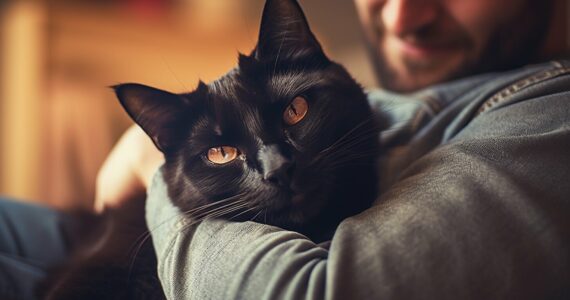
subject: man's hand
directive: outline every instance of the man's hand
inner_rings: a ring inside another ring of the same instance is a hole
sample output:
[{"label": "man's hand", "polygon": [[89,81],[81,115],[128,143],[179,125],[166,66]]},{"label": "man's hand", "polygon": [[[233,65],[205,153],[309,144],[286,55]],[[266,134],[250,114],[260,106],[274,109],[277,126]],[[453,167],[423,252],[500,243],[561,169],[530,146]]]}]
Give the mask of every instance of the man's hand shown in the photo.
[{"label": "man's hand", "polygon": [[125,132],[104,162],[97,176],[96,189],[96,194],[94,208],[98,214],[109,208],[116,208],[132,200],[144,197],[146,190],[150,183],[152,176],[157,169],[164,161],[163,155],[155,146],[147,135],[138,126],[133,125]]}]

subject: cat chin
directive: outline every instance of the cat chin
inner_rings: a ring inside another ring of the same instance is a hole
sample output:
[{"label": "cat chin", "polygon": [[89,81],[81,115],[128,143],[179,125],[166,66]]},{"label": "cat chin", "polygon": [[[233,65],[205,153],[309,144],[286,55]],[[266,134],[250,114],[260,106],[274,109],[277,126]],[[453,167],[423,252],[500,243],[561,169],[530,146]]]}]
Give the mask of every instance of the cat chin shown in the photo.
[{"label": "cat chin", "polygon": [[269,217],[265,221],[262,217],[259,221],[291,230],[297,230],[318,217],[325,205],[325,201],[326,197],[318,196],[318,193],[291,193],[289,194],[274,198],[274,200],[266,204],[267,214]]},{"label": "cat chin", "polygon": [[314,198],[317,198],[317,196],[323,194],[318,191],[321,190],[327,190],[320,186],[309,189],[302,189],[298,187],[294,184],[284,187],[283,186],[277,187],[273,185],[268,189],[272,191],[272,196],[267,197],[267,199],[273,199],[268,202],[273,202],[269,206],[273,206],[276,210],[280,210],[286,207],[291,207],[297,209],[307,208],[311,203],[315,204]]}]

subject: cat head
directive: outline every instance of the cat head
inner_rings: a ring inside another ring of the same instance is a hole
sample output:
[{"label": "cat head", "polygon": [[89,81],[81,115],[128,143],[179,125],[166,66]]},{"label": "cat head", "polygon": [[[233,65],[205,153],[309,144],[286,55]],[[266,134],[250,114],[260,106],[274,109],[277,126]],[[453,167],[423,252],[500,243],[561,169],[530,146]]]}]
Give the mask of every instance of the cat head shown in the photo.
[{"label": "cat head", "polygon": [[369,205],[376,191],[374,165],[374,156],[378,150],[376,125],[362,89],[342,67],[328,59],[309,27],[306,18],[295,0],[268,0],[264,8],[258,42],[250,55],[239,55],[238,66],[217,80],[207,84],[200,82],[193,92],[182,94],[176,94],[139,84],[124,84],[114,87],[120,102],[131,117],[150,137],[165,157],[163,173],[171,198],[175,205],[199,218],[207,215],[245,220],[251,219],[309,233],[321,231]]}]

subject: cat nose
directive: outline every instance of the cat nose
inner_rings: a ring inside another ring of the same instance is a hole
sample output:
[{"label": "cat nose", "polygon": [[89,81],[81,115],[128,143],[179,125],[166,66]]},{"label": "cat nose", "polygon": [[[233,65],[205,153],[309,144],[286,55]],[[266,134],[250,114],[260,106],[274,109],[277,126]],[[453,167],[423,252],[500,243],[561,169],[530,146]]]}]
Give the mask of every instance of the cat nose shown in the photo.
[{"label": "cat nose", "polygon": [[287,162],[272,170],[268,172],[264,172],[264,180],[271,182],[280,186],[287,186],[290,184],[293,167],[293,163]]},{"label": "cat nose", "polygon": [[289,158],[284,156],[276,145],[270,145],[268,146],[264,146],[259,152],[258,157],[262,167],[264,180],[281,186],[285,186],[289,185],[294,165]]}]

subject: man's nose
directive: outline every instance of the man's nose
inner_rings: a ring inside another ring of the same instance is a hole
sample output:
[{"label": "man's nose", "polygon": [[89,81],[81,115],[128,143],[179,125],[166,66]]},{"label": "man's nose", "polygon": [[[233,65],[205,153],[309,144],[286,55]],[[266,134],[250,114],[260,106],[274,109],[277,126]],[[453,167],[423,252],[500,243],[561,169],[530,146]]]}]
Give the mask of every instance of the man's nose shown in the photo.
[{"label": "man's nose", "polygon": [[386,31],[399,36],[404,36],[412,33],[424,27],[429,25],[437,20],[441,8],[440,5],[439,0],[387,0],[382,9],[381,18]]}]

